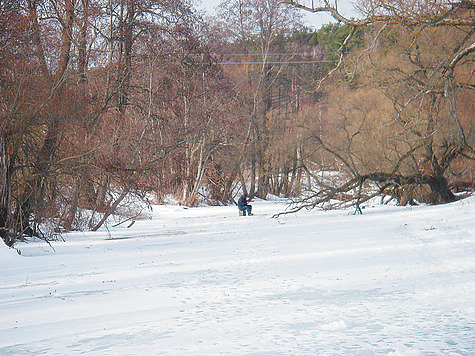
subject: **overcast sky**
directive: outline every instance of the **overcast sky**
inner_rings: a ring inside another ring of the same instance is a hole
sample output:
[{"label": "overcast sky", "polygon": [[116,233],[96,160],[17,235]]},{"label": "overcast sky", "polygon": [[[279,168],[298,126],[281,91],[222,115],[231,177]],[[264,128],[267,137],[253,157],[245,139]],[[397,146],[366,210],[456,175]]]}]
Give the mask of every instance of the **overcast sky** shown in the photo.
[{"label": "overcast sky", "polygon": [[[330,16],[326,14],[312,13],[306,11],[300,10],[302,12],[305,23],[309,26],[317,29],[321,27],[321,26],[330,22],[335,22],[335,20]],[[358,17],[353,7],[353,0],[339,0],[338,3],[340,11],[347,17]],[[197,0],[199,10],[200,9],[205,10],[208,14],[212,15],[216,15],[215,7],[223,0],[201,0],[201,4],[199,4],[200,0]],[[301,4],[302,3],[309,6],[311,5],[311,0],[301,0]],[[318,0],[314,0],[315,5],[319,3]]]}]

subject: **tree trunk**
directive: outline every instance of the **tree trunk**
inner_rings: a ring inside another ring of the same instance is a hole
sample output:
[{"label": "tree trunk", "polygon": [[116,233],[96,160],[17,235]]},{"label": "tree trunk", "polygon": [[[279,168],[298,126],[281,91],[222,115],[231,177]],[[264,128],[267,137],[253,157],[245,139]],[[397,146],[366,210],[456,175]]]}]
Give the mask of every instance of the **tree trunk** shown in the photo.
[{"label": "tree trunk", "polygon": [[298,148],[296,149],[295,149],[292,161],[292,167],[291,172],[292,176],[288,182],[287,187],[284,193],[286,197],[289,197],[293,195],[294,187],[296,181],[298,166],[299,168],[299,148]]},{"label": "tree trunk", "polygon": [[[60,48],[61,49],[57,72],[55,76],[55,85],[57,85],[64,82],[64,76],[70,61],[70,52],[72,43],[73,33],[73,25],[75,17],[74,10],[74,5],[72,0],[66,0],[64,4],[65,10],[65,18],[63,19],[62,36],[62,42]],[[57,86],[61,88],[61,85]]]},{"label": "tree trunk", "polygon": [[79,202],[81,189],[82,186],[80,177],[76,177],[75,182],[74,193],[71,199],[70,206],[68,213],[68,215],[64,223],[64,229],[67,231],[71,231],[74,220],[79,206]]},{"label": "tree trunk", "polygon": [[[120,52],[121,58],[120,60],[121,64],[120,86],[119,99],[119,109],[122,115],[125,113],[125,109],[129,102],[129,94],[132,65],[133,34],[135,23],[135,0],[122,0],[121,7],[121,22],[120,26],[121,36],[121,54]],[[124,14],[125,7],[127,12]]]},{"label": "tree trunk", "polygon": [[87,32],[88,28],[89,6],[89,0],[82,0],[83,14],[80,27],[78,53],[78,72],[79,76],[78,85],[79,92],[82,98],[85,98],[86,94],[86,79],[87,57]]},{"label": "tree trunk", "polygon": [[248,192],[245,178],[243,172],[240,166],[239,168],[239,177],[241,184],[242,193],[244,193],[248,195],[249,196],[253,194],[251,189],[251,192]]},{"label": "tree trunk", "polygon": [[[203,134],[200,141],[199,146],[199,151],[198,164],[194,181],[191,191],[188,196],[185,202],[185,206],[192,206],[196,201],[198,191],[200,187],[203,176],[206,169],[206,162],[208,157],[205,157],[204,151],[205,141],[205,135]],[[190,179],[191,181],[191,176]]]},{"label": "tree trunk", "polygon": [[449,188],[447,181],[444,177],[433,177],[429,181],[429,186],[434,196],[434,200],[433,203],[448,203],[452,202],[456,200],[455,196]]},{"label": "tree trunk", "polygon": [[302,175],[303,171],[302,164],[302,152],[300,147],[298,147],[296,154],[296,161],[297,165],[293,173],[292,180],[293,180],[292,187],[292,195],[297,196],[299,196],[301,193]]},{"label": "tree trunk", "polygon": [[116,210],[119,205],[127,195],[129,191],[129,187],[125,187],[122,192],[120,196],[117,199],[110,207],[103,216],[101,220],[90,230],[92,231],[96,231],[102,226],[109,216],[113,214]]},{"label": "tree trunk", "polygon": [[[190,192],[191,176],[193,161],[193,155],[194,151],[192,142],[187,142],[185,146],[185,157],[184,178],[182,187],[182,191],[180,203],[183,205],[186,205]],[[188,97],[185,95],[183,95],[183,109],[184,107],[183,123],[184,131],[187,132],[190,118],[190,105]]]},{"label": "tree trunk", "polygon": [[251,163],[250,188],[249,194],[252,195],[254,195],[256,191],[256,163],[255,154],[253,151],[251,159]]},{"label": "tree trunk", "polygon": [[35,54],[39,62],[39,68],[42,74],[43,80],[49,83],[50,79],[50,75],[48,67],[46,61],[43,46],[41,42],[41,33],[40,26],[38,21],[37,6],[37,0],[28,0],[28,13],[30,24],[32,28],[32,41],[35,46]]},{"label": "tree trunk", "polygon": [[269,189],[269,183],[271,168],[270,156],[268,152],[269,141],[268,118],[268,114],[272,106],[271,85],[271,66],[266,63],[263,66],[263,81],[261,95],[261,108],[258,112],[261,126],[259,131],[258,140],[259,168],[258,197],[264,199],[266,199]]},{"label": "tree trunk", "polygon": [[11,241],[7,241],[7,235],[10,225],[10,202],[11,192],[10,169],[8,159],[8,155],[6,143],[6,138],[3,132],[0,135],[0,236],[9,246]]},{"label": "tree trunk", "polygon": [[106,195],[109,188],[109,179],[106,175],[98,186],[97,190],[96,191],[96,198],[94,204],[94,210],[103,211],[107,208],[106,199]]}]

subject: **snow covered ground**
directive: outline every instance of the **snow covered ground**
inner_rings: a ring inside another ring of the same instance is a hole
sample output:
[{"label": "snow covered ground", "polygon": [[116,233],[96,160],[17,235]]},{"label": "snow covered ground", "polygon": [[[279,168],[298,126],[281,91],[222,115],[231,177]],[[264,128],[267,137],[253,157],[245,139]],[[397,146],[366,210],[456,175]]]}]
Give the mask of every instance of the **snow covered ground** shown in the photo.
[{"label": "snow covered ground", "polygon": [[368,206],[362,215],[352,215],[347,211],[307,211],[272,219],[272,215],[285,209],[284,202],[254,202],[256,216],[239,218],[236,207],[205,207],[186,209],[176,206],[156,206],[151,220],[139,221],[129,229],[121,227],[94,233],[77,233],[65,235],[66,242],[53,242],[54,252],[48,245],[39,242],[19,245],[22,256],[0,243],[0,355],[214,355],[218,354],[261,355],[475,355],[475,196],[449,205],[411,207]]}]

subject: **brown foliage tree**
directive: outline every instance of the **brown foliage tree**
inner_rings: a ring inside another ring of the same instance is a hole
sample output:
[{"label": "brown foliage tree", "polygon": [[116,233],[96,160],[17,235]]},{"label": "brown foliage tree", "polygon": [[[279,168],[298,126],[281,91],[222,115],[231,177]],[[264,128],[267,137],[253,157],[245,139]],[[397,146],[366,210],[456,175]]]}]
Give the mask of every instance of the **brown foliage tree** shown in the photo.
[{"label": "brown foliage tree", "polygon": [[[350,26],[366,30],[366,47],[349,54],[337,67],[341,83],[336,91],[329,91],[325,114],[326,119],[336,125],[331,137],[315,133],[310,134],[326,153],[338,161],[339,169],[344,171],[339,180],[330,185],[324,185],[301,201],[302,206],[315,206],[338,197],[345,201],[352,201],[358,209],[361,202],[370,198],[372,194],[363,196],[362,189],[369,184],[375,195],[392,190],[404,203],[416,199],[432,203],[445,203],[455,200],[448,180],[453,173],[460,178],[461,173],[454,173],[455,166],[473,167],[473,139],[470,128],[473,115],[473,106],[462,103],[473,102],[473,58],[475,47],[473,42],[475,33],[473,4],[465,1],[452,4],[431,1],[412,3],[386,0],[360,2],[365,16],[359,20],[349,20],[340,15],[335,7],[327,6],[311,8],[291,2],[302,8],[315,12],[328,11],[336,18]],[[411,197],[407,199],[401,196],[401,191],[410,191]]]}]

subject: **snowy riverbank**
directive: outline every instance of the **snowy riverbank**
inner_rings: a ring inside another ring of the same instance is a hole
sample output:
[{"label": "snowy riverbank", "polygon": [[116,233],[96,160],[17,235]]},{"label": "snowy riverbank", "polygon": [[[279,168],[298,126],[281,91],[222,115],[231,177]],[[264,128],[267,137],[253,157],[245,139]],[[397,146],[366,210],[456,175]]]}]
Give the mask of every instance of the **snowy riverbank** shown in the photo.
[{"label": "snowy riverbank", "polygon": [[0,246],[0,355],[157,355],[213,355],[217,354],[290,355],[362,355],[475,354],[475,196],[449,205],[412,207],[376,206],[365,209],[363,215],[351,215],[346,211],[307,211],[272,219],[272,215],[285,209],[284,203],[276,201],[254,203],[256,216],[239,218],[236,207],[205,207],[186,209],[176,206],[156,206],[151,220],[137,221],[130,229],[119,227],[94,233],[66,234],[66,242],[53,242],[54,253],[48,245],[39,242],[19,245],[22,257],[4,245]]}]

